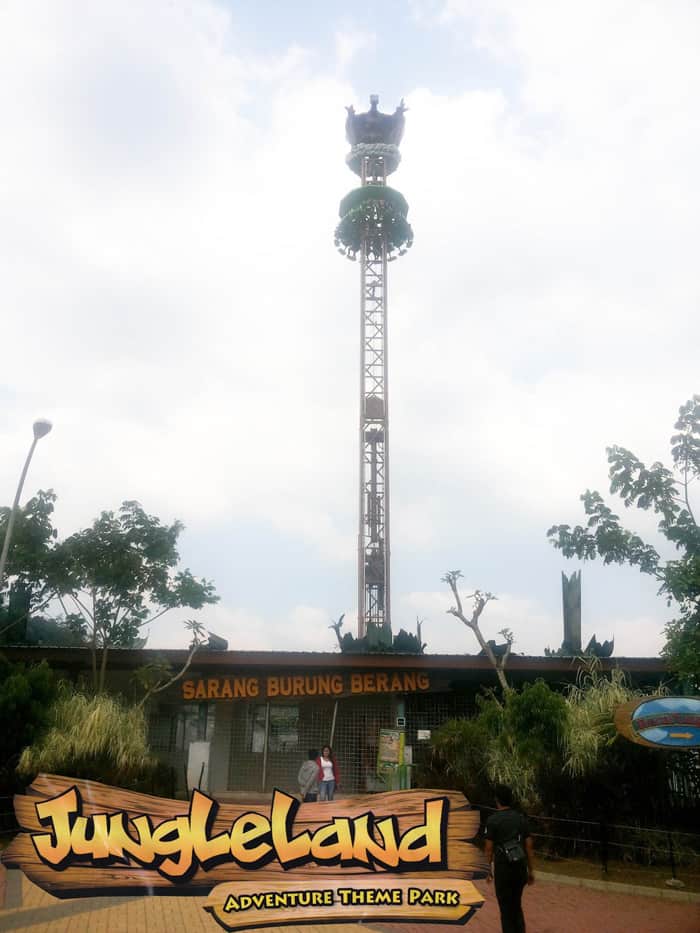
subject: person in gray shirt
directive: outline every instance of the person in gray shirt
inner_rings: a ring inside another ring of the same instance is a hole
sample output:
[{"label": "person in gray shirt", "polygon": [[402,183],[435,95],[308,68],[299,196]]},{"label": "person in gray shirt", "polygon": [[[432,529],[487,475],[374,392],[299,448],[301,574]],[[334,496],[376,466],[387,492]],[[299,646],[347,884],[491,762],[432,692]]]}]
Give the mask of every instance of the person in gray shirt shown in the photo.
[{"label": "person in gray shirt", "polygon": [[301,766],[298,773],[298,782],[301,796],[303,802],[316,802],[318,798],[319,784],[319,770],[317,762],[318,752],[315,748],[308,751],[308,758]]}]

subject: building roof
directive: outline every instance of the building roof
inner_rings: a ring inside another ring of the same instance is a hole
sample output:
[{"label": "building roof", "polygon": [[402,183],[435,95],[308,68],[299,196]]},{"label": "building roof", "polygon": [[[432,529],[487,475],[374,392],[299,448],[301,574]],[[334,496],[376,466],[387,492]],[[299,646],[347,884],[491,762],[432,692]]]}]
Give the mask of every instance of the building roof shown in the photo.
[{"label": "building roof", "polygon": [[[471,654],[343,654],[338,652],[258,651],[233,650],[219,651],[202,648],[198,651],[192,665],[195,671],[217,671],[249,668],[378,669],[396,669],[462,671],[494,671],[488,657]],[[87,668],[90,664],[90,649],[85,647],[0,646],[0,652],[12,661],[37,661],[45,658],[52,667]],[[189,651],[185,649],[114,649],[109,649],[108,662],[110,669],[134,669],[157,659],[165,659],[175,667],[185,663]],[[578,658],[529,656],[513,654],[508,659],[506,671],[527,674],[570,673],[581,667],[583,662]],[[620,668],[631,673],[663,675],[669,671],[663,659],[656,657],[614,657],[599,660],[602,672]]]}]

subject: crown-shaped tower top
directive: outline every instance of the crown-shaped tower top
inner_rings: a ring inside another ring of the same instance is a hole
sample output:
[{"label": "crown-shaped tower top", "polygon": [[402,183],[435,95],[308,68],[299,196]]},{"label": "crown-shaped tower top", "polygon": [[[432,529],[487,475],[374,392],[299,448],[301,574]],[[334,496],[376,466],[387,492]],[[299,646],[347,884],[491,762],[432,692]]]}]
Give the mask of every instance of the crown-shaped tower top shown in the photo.
[{"label": "crown-shaped tower top", "polygon": [[393,114],[385,114],[378,111],[379,95],[370,95],[370,110],[361,114],[356,114],[353,105],[346,107],[348,114],[346,122],[346,134],[348,142],[353,146],[367,144],[399,145],[404,131],[405,119],[404,115],[406,109],[403,98]]}]

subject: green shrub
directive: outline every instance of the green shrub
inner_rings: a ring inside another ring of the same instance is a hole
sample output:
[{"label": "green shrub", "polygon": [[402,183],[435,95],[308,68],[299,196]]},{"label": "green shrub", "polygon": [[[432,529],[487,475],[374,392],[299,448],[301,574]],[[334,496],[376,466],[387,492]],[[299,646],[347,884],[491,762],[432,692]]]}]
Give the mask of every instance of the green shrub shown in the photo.
[{"label": "green shrub", "polygon": [[[0,767],[0,795],[10,797],[21,789],[15,770],[22,750],[36,739],[48,721],[50,707],[57,694],[57,685],[52,672],[46,662],[34,665],[12,664],[0,655]],[[7,811],[0,821],[0,829],[11,824],[11,814]],[[4,811],[12,809],[5,806]]]},{"label": "green shrub", "polygon": [[103,694],[93,696],[76,691],[70,686],[62,685],[58,697],[50,710],[48,728],[22,753],[17,770],[22,777],[29,781],[39,772],[53,773],[125,786],[143,782],[156,772],[159,764],[150,754],[147,742],[147,726],[144,709],[124,703],[121,699]]}]

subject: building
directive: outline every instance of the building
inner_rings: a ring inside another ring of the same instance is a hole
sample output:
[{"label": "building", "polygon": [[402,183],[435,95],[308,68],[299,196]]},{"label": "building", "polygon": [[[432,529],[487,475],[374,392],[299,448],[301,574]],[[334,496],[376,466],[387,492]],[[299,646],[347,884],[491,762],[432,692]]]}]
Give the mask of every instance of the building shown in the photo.
[{"label": "building", "polygon": [[[215,795],[268,792],[277,787],[295,792],[297,772],[309,749],[331,744],[337,756],[343,793],[371,792],[386,789],[386,783],[377,776],[380,729],[401,732],[406,764],[419,764],[429,752],[431,732],[450,718],[473,713],[480,688],[498,685],[488,659],[478,655],[429,655],[316,653],[260,651],[199,650],[188,673],[179,681],[149,701],[150,745],[156,755],[174,768],[178,788],[197,785]],[[144,664],[164,658],[178,671],[187,658],[186,650],[112,649],[109,654],[108,689],[135,697],[134,672]],[[554,687],[574,682],[581,663],[571,658],[510,656],[507,671],[514,687],[541,677]],[[90,651],[86,648],[43,648],[20,646],[2,649],[9,661],[35,662],[44,658],[58,674],[74,681],[90,676]],[[639,687],[655,687],[667,674],[663,660],[656,658],[614,658],[600,661],[603,670],[621,667]]]}]

